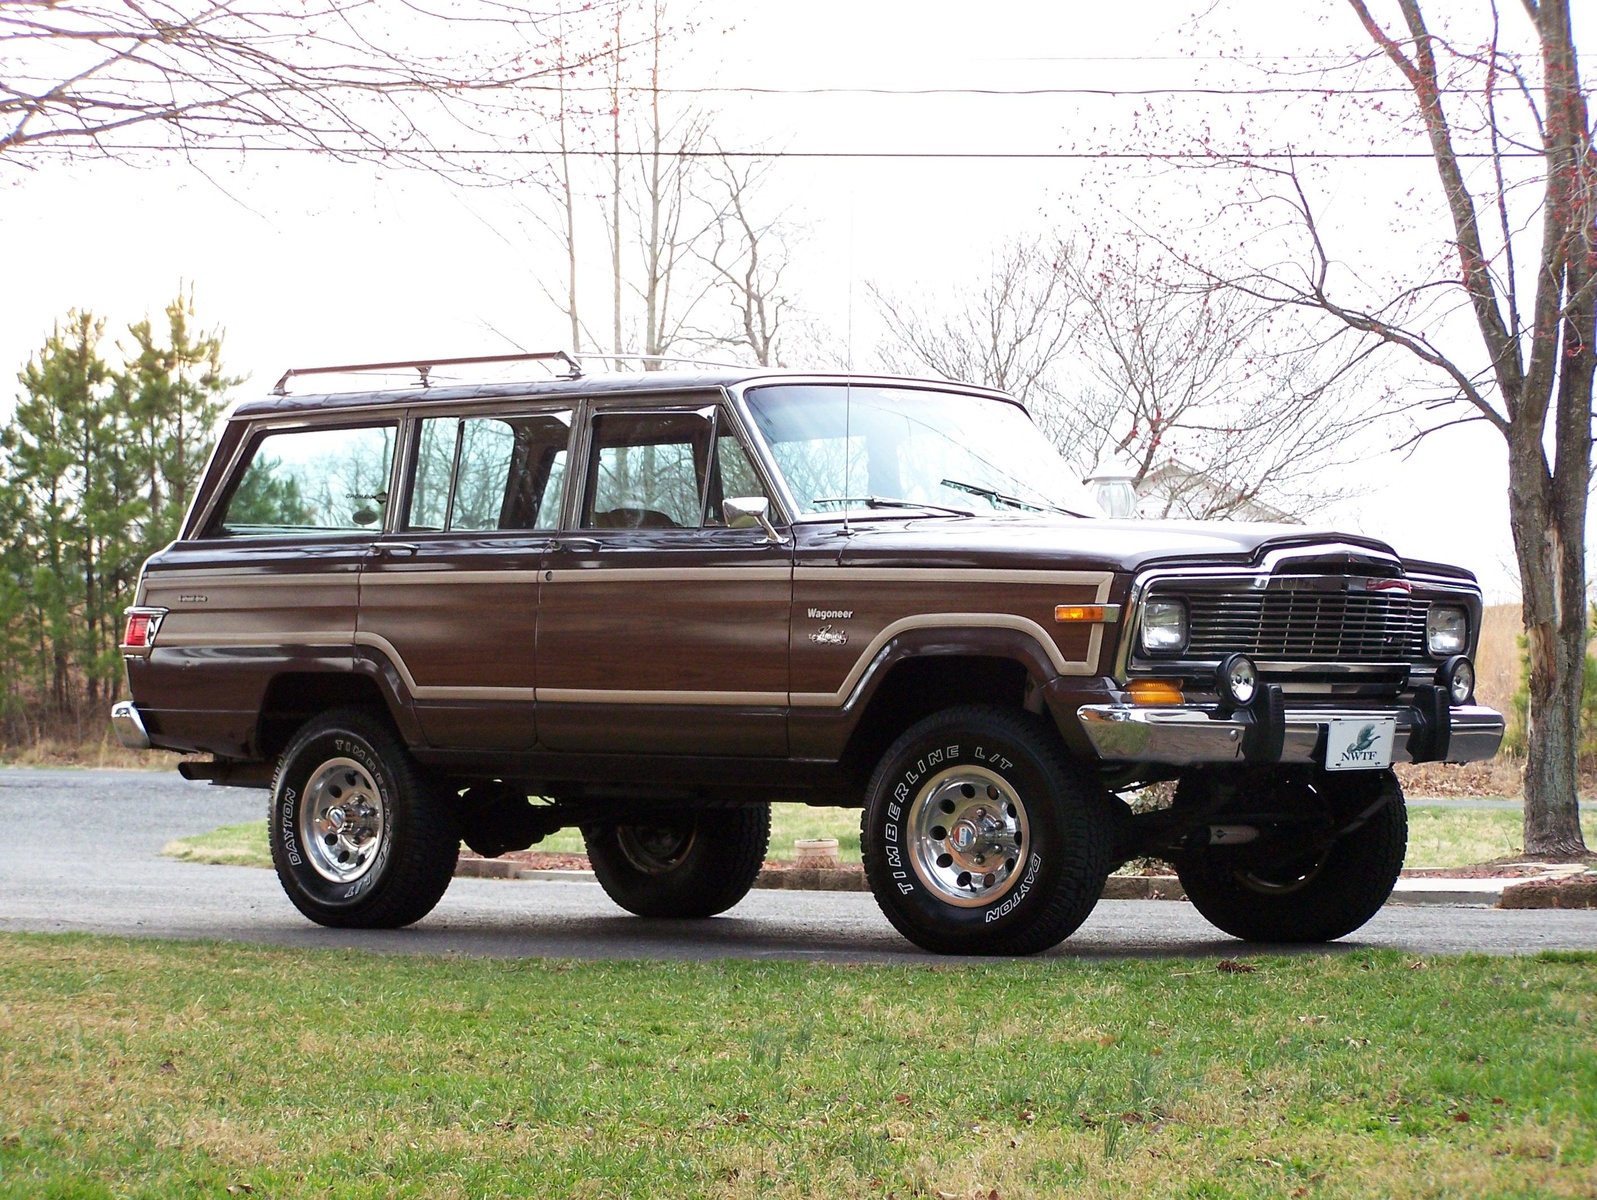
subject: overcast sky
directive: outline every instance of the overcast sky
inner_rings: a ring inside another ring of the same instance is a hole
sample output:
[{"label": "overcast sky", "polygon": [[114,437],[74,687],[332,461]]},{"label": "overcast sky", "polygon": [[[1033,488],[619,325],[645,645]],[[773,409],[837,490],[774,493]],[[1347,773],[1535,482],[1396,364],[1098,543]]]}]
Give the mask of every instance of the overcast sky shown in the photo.
[{"label": "overcast sky", "polygon": [[[7,250],[0,299],[0,367],[18,369],[68,307],[89,307],[117,328],[161,308],[183,281],[194,286],[203,322],[225,325],[228,366],[251,379],[235,398],[262,393],[286,366],[566,346],[566,324],[539,281],[560,289],[559,261],[527,212],[539,199],[531,189],[468,190],[434,177],[285,154],[204,155],[205,173],[181,162],[97,163],[40,156],[32,169],[0,169],[0,216]],[[830,0],[778,5],[707,1],[698,7],[695,31],[668,66],[670,85],[793,88],[1147,88],[1254,83],[1284,55],[1292,71],[1365,43],[1346,5],[1219,2],[1193,25],[1190,2],[1118,6],[990,1],[982,6]],[[865,289],[870,282],[934,309],[949,306],[1004,241],[1061,232],[1084,240],[1111,238],[1128,220],[1168,211],[1173,232],[1206,210],[1184,182],[1143,166],[1048,160],[801,159],[775,165],[764,198],[803,230],[793,283],[815,329],[866,367],[878,330]],[[839,93],[806,96],[706,95],[722,146],[801,151],[1053,151],[1130,144],[1158,126],[1181,138],[1245,126],[1254,137],[1306,147],[1360,149],[1361,129],[1325,126],[1310,102],[1040,95],[886,96]],[[1501,438],[1478,424],[1437,434],[1404,458],[1386,452],[1396,433],[1370,438],[1363,463],[1346,477],[1356,496],[1320,519],[1386,538],[1402,553],[1454,561],[1476,570],[1493,599],[1514,594]],[[1334,232],[1364,253],[1400,255],[1437,183],[1429,161],[1334,163],[1317,176]],[[0,413],[16,389],[0,387]]]}]

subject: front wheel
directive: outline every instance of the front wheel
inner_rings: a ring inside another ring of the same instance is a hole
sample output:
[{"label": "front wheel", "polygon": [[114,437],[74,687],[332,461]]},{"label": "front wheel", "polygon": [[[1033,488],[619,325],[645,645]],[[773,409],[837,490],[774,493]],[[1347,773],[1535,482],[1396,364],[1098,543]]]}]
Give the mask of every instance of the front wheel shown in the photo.
[{"label": "front wheel", "polygon": [[735,808],[666,810],[651,815],[641,822],[584,827],[582,832],[595,877],[616,904],[639,916],[657,918],[706,918],[732,908],[749,892],[763,864],[770,833],[770,804],[760,803]]},{"label": "front wheel", "polygon": [[1181,884],[1197,910],[1220,930],[1249,941],[1296,943],[1324,942],[1342,937],[1368,923],[1391,895],[1406,856],[1406,809],[1400,783],[1390,770],[1283,779],[1247,801],[1262,808],[1318,819],[1330,835],[1264,855],[1243,845],[1236,848],[1208,846],[1186,852],[1175,861]]},{"label": "front wheel", "polygon": [[454,816],[386,723],[365,710],[351,709],[325,713],[302,726],[282,753],[274,775],[268,819],[269,840],[277,875],[289,899],[306,917],[324,926],[356,928],[397,928],[416,922],[432,910],[449,885],[457,861],[460,835]]},{"label": "front wheel", "polygon": [[862,819],[862,850],[867,880],[885,916],[906,938],[925,949],[947,954],[1016,955],[1036,953],[1054,946],[1077,928],[1096,904],[1107,876],[1113,840],[1112,799],[1074,770],[1057,733],[1038,716],[992,706],[947,709],[912,726],[885,754],[872,778]]}]

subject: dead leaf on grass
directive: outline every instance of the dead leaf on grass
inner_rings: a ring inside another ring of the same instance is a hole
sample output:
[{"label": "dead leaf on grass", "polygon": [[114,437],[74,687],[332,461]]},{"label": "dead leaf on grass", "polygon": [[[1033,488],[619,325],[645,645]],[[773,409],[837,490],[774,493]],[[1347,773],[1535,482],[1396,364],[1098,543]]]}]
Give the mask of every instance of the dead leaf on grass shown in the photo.
[{"label": "dead leaf on grass", "polygon": [[1098,1045],[1102,1047],[1109,1047],[1114,1045],[1118,1040],[1116,1036],[1106,1034],[1098,1039]]},{"label": "dead leaf on grass", "polygon": [[254,1190],[253,1186],[247,1183],[235,1183],[227,1186],[226,1191],[229,1195],[248,1194],[252,1194]]},{"label": "dead leaf on grass", "polygon": [[1460,1111],[1453,1115],[1452,1120],[1457,1123],[1468,1123],[1471,1119],[1469,1113],[1465,1111]]},{"label": "dead leaf on grass", "polygon": [[1300,1016],[1296,1018],[1299,1024],[1315,1025],[1326,1021],[1328,1017],[1322,1014]]},{"label": "dead leaf on grass", "polygon": [[1256,965],[1248,962],[1230,959],[1222,959],[1217,964],[1217,969],[1220,973],[1233,974],[1252,973],[1257,970]]}]

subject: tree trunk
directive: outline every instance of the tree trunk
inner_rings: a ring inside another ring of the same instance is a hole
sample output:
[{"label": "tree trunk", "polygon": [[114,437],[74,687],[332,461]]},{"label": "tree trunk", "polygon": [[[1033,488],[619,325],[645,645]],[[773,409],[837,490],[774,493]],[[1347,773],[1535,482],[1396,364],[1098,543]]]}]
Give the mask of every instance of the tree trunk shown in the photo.
[{"label": "tree trunk", "polygon": [[1510,443],[1510,513],[1523,590],[1523,613],[1529,649],[1530,669],[1523,843],[1528,857],[1575,858],[1586,851],[1579,823],[1577,799],[1577,771],[1586,638],[1584,580],[1583,503],[1573,505],[1551,475],[1539,439],[1523,434]]}]

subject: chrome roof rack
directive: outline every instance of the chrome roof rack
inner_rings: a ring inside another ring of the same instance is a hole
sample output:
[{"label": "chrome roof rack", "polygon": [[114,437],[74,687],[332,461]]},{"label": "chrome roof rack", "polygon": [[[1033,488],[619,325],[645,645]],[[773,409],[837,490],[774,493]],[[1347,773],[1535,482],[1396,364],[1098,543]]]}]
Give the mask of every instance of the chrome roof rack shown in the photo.
[{"label": "chrome roof rack", "polygon": [[302,376],[398,370],[414,370],[418,372],[420,387],[430,387],[430,374],[435,367],[482,365],[532,361],[563,362],[568,370],[562,378],[572,379],[581,378],[582,372],[577,357],[563,350],[483,356],[444,358],[301,368],[292,368],[284,372],[272,389],[272,395],[286,396],[289,380]]},{"label": "chrome roof rack", "polygon": [[571,356],[579,361],[603,361],[688,365],[719,368],[725,370],[753,370],[747,364],[702,358],[630,353],[615,353],[593,351],[577,353]]}]

